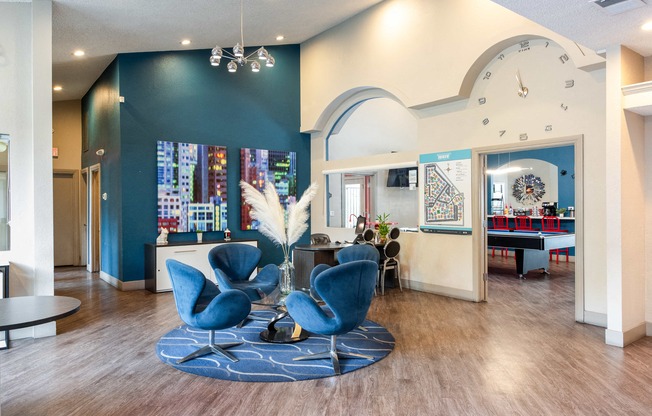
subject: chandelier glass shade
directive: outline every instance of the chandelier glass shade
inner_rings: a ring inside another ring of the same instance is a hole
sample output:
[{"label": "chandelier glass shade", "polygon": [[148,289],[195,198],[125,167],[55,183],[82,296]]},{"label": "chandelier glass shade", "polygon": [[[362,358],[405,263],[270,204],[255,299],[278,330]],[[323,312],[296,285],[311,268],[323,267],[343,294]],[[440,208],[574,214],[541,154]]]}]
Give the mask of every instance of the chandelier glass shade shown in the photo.
[{"label": "chandelier glass shade", "polygon": [[210,63],[213,66],[219,66],[223,58],[228,60],[227,68],[229,72],[236,72],[239,66],[243,67],[249,64],[252,72],[259,72],[261,68],[261,61],[264,62],[266,67],[273,67],[275,63],[274,57],[263,47],[259,48],[251,54],[245,56],[244,42],[243,37],[243,0],[241,0],[240,15],[241,19],[240,26],[240,41],[232,48],[232,52],[221,48],[220,46],[216,46],[211,50]]}]

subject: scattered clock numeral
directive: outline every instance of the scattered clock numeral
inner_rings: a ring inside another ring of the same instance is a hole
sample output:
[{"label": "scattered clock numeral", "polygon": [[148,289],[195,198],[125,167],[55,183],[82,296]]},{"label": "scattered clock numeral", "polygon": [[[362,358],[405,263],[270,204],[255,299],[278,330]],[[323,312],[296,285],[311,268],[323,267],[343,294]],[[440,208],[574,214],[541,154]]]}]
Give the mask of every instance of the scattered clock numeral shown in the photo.
[{"label": "scattered clock numeral", "polygon": [[487,80],[491,78],[492,73],[489,71],[487,71],[484,76],[483,79],[483,80]]},{"label": "scattered clock numeral", "polygon": [[546,41],[545,45],[545,49],[546,48],[549,46],[550,42]]},{"label": "scattered clock numeral", "polygon": [[489,120],[490,119],[486,118],[482,120],[482,124],[485,125],[489,124]]},{"label": "scattered clock numeral", "polygon": [[562,64],[565,64],[569,59],[568,55],[566,54],[564,54],[559,57],[559,58]]},{"label": "scattered clock numeral", "polygon": [[565,83],[565,88],[572,88],[574,85],[574,80],[566,80]]},{"label": "scattered clock numeral", "polygon": [[528,139],[528,135],[525,133],[519,135],[519,140],[524,141]]},{"label": "scattered clock numeral", "polygon": [[506,56],[502,53],[496,58],[499,60],[503,60],[505,57]]},{"label": "scattered clock numeral", "polygon": [[499,133],[499,137],[502,137],[506,132],[506,130],[500,130]]},{"label": "scattered clock numeral", "polygon": [[486,99],[485,97],[481,97],[480,99],[479,97],[479,101],[478,99],[480,105],[482,105],[486,103]]},{"label": "scattered clock numeral", "polygon": [[568,107],[566,104],[565,106],[562,102],[561,107],[564,111],[567,111]]},{"label": "scattered clock numeral", "polygon": [[547,132],[552,131],[552,125],[546,125],[545,130]]},{"label": "scattered clock numeral", "polygon": [[520,47],[519,52],[523,52],[529,50],[530,50],[530,42],[528,41],[523,41],[521,42],[520,43]]}]

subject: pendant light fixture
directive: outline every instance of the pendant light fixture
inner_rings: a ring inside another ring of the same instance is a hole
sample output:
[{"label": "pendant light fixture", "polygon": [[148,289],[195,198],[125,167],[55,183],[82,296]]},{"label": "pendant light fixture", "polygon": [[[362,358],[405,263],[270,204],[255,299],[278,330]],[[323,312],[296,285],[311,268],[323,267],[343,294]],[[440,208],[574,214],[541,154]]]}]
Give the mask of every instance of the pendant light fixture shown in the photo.
[{"label": "pendant light fixture", "polygon": [[[229,72],[236,72],[239,66],[244,66],[250,63],[251,72],[259,72],[261,67],[260,61],[264,62],[266,67],[273,67],[275,63],[274,57],[263,47],[261,47],[249,55],[245,56],[243,33],[243,0],[241,0],[240,15],[240,36],[240,42],[235,45],[232,49],[232,53],[223,49],[219,46],[215,46],[211,51],[210,64],[213,66],[219,66],[222,58],[228,59],[227,68]],[[258,60],[251,58],[255,56]]]}]

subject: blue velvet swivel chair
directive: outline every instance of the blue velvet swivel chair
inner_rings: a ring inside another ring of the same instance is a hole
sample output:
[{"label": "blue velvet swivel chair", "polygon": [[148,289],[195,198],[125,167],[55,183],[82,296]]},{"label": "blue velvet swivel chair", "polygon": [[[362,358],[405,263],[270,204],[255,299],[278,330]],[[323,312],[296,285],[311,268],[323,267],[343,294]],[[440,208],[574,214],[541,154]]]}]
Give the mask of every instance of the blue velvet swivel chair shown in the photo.
[{"label": "blue velvet swivel chair", "polygon": [[210,250],[208,256],[209,263],[214,270],[218,284],[221,289],[237,289],[243,291],[251,301],[259,300],[269,294],[278,286],[280,273],[277,265],[270,264],[261,269],[253,280],[248,280],[260,261],[262,253],[260,249],[251,245],[236,243],[229,243],[216,246]]},{"label": "blue velvet swivel chair", "polygon": [[[337,259],[339,264],[344,264],[352,261],[361,260],[369,260],[379,264],[380,258],[379,252],[374,245],[363,244],[353,245],[341,249],[337,253]],[[331,266],[324,264],[319,264],[311,271],[310,278],[310,287],[311,294],[314,298],[320,300],[319,296],[314,289],[314,281],[317,276],[324,271],[330,268]]]},{"label": "blue velvet swivel chair", "polygon": [[225,357],[234,362],[239,360],[224,349],[243,344],[241,342],[215,344],[215,330],[226,329],[234,326],[246,318],[250,311],[251,304],[247,296],[239,290],[226,290],[221,292],[214,283],[206,279],[202,272],[193,267],[172,259],[167,259],[166,264],[171,281],[177,310],[182,320],[191,327],[209,331],[209,344],[183,358],[177,360],[177,364],[205,355],[212,353]]},{"label": "blue velvet swivel chair", "polygon": [[286,299],[286,306],[289,313],[295,321],[305,329],[313,333],[330,336],[330,350],[294,358],[294,360],[330,359],[336,376],[341,374],[339,362],[339,358],[354,358],[373,359],[373,357],[360,354],[338,351],[336,347],[337,336],[350,332],[364,322],[373,296],[378,268],[377,262],[366,260],[359,260],[335,266],[324,271],[317,276],[314,281],[315,289],[326,305],[325,310],[311,297],[304,292],[294,291]]}]

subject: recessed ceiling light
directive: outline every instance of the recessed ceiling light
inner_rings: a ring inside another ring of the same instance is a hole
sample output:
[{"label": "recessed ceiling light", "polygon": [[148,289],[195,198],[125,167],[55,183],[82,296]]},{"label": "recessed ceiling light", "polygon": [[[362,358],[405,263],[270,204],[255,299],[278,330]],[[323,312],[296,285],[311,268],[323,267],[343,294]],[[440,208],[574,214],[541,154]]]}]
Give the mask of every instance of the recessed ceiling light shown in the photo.
[{"label": "recessed ceiling light", "polygon": [[74,56],[79,57],[83,56],[85,55],[85,51],[81,50],[75,50],[73,53]]},{"label": "recessed ceiling light", "polygon": [[63,87],[59,85],[55,85],[53,88],[54,91],[59,91],[63,90]]},{"label": "recessed ceiling light", "polygon": [[187,39],[185,39],[180,42],[182,46],[183,44],[184,46],[187,45],[191,44],[191,41]]},{"label": "recessed ceiling light", "polygon": [[649,31],[652,30],[652,21],[651,21],[642,25],[641,28],[643,30]]},{"label": "recessed ceiling light", "polygon": [[276,38],[277,41],[281,41],[285,39],[286,38],[282,35],[278,35]]}]

